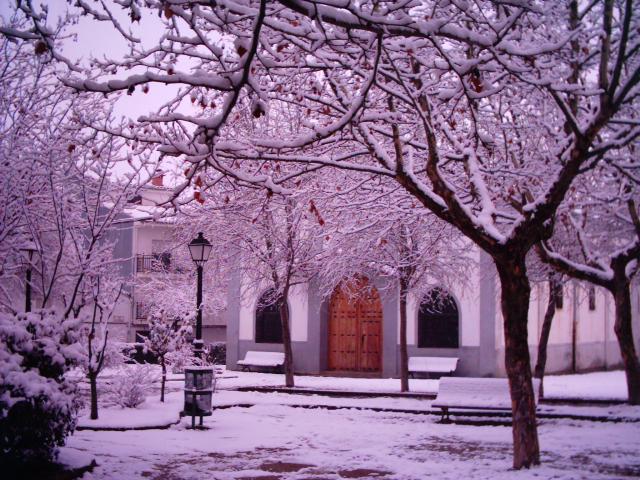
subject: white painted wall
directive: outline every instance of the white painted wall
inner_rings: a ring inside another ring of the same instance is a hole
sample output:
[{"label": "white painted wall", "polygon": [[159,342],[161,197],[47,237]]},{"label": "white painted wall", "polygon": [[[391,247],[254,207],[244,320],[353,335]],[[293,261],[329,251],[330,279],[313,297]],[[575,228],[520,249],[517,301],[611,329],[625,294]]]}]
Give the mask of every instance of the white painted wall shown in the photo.
[{"label": "white painted wall", "polygon": [[307,283],[302,285],[298,285],[292,288],[289,297],[289,302],[291,326],[291,331],[292,341],[297,342],[306,342],[308,339],[308,324],[309,320],[308,309],[308,287]]},{"label": "white painted wall", "polygon": [[[480,253],[478,249],[473,249],[470,254],[470,262],[476,262],[476,267],[470,269],[469,275],[468,286],[465,290],[462,285],[457,285],[447,289],[456,301],[460,317],[459,331],[460,337],[460,346],[479,346],[480,342],[480,289],[481,273],[478,267],[479,263]],[[418,325],[418,317],[419,307],[421,299],[415,297],[415,295],[409,295],[408,301],[407,338],[408,345],[417,345]],[[438,279],[433,279],[431,282],[436,285],[439,284]],[[398,343],[400,343],[399,324],[398,326]],[[398,301],[398,319],[400,310],[399,299]]]},{"label": "white painted wall", "polygon": [[[587,285],[571,281],[563,285],[564,298],[563,307],[556,310],[553,320],[549,340],[549,345],[571,344],[574,319],[575,313],[576,339],[577,344],[583,344],[608,341],[615,341],[615,335],[613,329],[613,300],[608,292],[602,288],[596,287],[596,307],[594,311],[589,310]],[[528,331],[530,345],[534,346],[538,345],[546,308],[549,291],[548,283],[533,284],[530,305]],[[504,346],[504,341],[501,312],[498,307],[496,318],[496,346]]]},{"label": "white painted wall", "polygon": [[153,253],[153,240],[170,242],[173,226],[171,225],[150,222],[148,223],[136,223],[134,241],[134,254],[147,255],[151,255]]}]

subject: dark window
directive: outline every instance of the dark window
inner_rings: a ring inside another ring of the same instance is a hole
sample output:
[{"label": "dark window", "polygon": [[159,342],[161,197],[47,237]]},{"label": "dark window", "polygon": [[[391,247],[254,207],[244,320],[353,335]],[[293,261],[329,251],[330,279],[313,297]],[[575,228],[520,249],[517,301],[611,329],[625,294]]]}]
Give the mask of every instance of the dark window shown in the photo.
[{"label": "dark window", "polygon": [[136,302],[136,319],[139,320],[146,320],[150,314],[150,305],[146,304],[142,302]]},{"label": "dark window", "polygon": [[281,300],[273,300],[273,293],[268,291],[259,299],[256,311],[256,343],[282,343],[282,324],[280,314],[280,310]]},{"label": "dark window", "polygon": [[562,309],[564,303],[563,290],[563,286],[560,282],[553,280],[550,285],[551,291],[554,297],[555,305],[556,309]]},{"label": "dark window", "polygon": [[595,287],[591,286],[590,286],[588,290],[588,300],[589,310],[591,311],[595,311],[596,309],[596,292]]},{"label": "dark window", "polygon": [[143,343],[147,339],[149,335],[149,331],[147,330],[139,330],[135,332],[135,342],[138,343]]},{"label": "dark window", "polygon": [[436,288],[427,293],[421,303],[418,316],[418,347],[427,348],[458,348],[459,344],[459,316],[457,307],[455,301],[452,296],[442,289]]}]

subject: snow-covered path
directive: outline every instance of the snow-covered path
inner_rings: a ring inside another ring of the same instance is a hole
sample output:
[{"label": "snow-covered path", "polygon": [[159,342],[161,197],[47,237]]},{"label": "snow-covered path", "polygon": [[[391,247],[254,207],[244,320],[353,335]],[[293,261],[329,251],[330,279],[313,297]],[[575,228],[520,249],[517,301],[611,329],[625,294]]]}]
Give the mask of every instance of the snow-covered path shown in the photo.
[{"label": "snow-covered path", "polygon": [[390,479],[529,478],[620,478],[640,475],[640,423],[596,423],[582,421],[550,420],[541,422],[540,433],[543,466],[528,471],[514,472],[509,470],[511,459],[511,428],[438,424],[437,417],[354,410],[303,409],[265,403],[247,409],[239,407],[216,411],[204,421],[209,430],[195,431],[187,429],[188,419],[168,430],[105,432],[80,431],[69,439],[65,454],[84,452],[95,455],[99,465],[93,473],[85,475],[84,479],[219,479],[260,478],[264,480],[289,479],[386,478]]},{"label": "snow-covered path", "polygon": [[[231,372],[224,372],[219,381],[213,406],[224,406],[205,419],[207,430],[193,431],[186,428],[190,423],[189,418],[166,430],[120,431],[77,431],[62,450],[62,456],[71,463],[80,462],[88,456],[97,458],[98,467],[83,479],[152,479],[156,480],[203,479],[260,479],[264,480],[366,478],[405,479],[491,479],[514,478],[603,479],[640,477],[640,408],[626,405],[540,405],[540,412],[627,418],[636,421],[614,423],[542,418],[538,421],[543,466],[526,471],[511,471],[511,428],[507,426],[483,426],[438,423],[438,416],[372,410],[379,409],[429,410],[431,399],[383,396],[388,392],[397,392],[398,379],[358,379],[323,377],[296,377],[297,386],[310,389],[355,392],[378,392],[382,395],[364,398],[235,391],[240,386],[282,386],[283,375]],[[590,374],[548,377],[546,391],[551,396],[622,399],[625,393],[623,372],[603,372]],[[102,423],[144,424],[156,417],[177,418],[183,402],[182,381],[172,381],[166,404],[160,406],[155,397],[140,409],[124,410],[102,409]],[[436,393],[437,380],[411,380],[413,392]]]}]

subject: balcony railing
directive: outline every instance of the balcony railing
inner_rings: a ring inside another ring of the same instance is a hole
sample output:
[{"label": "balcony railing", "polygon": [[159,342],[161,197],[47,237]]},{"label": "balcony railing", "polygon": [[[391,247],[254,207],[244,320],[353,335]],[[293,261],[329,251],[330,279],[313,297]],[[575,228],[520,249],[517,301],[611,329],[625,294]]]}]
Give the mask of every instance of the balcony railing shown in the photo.
[{"label": "balcony railing", "polygon": [[171,254],[169,253],[161,253],[163,254],[143,255],[136,255],[136,272],[138,273],[161,272],[182,273],[182,269],[176,266],[172,261]]}]

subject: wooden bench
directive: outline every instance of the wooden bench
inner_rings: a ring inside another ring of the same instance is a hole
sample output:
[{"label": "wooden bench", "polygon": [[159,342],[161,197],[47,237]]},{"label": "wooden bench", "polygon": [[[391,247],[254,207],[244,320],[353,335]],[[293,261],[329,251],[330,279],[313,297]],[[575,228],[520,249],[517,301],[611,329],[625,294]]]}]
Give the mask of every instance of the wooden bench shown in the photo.
[{"label": "wooden bench", "polygon": [[[508,379],[504,378],[487,378],[447,377],[440,379],[437,398],[432,402],[432,407],[442,409],[442,421],[449,420],[449,413],[450,409],[505,411],[511,412],[512,408]],[[536,406],[538,402],[539,379],[533,379],[533,386]]]},{"label": "wooden bench", "polygon": [[458,359],[457,357],[409,357],[408,362],[408,372],[412,377],[416,373],[439,374],[443,375],[448,374],[453,374],[457,367]]},{"label": "wooden bench", "polygon": [[237,364],[241,366],[243,371],[250,371],[250,367],[259,367],[281,369],[284,364],[284,352],[247,351],[244,359],[237,362]]}]

